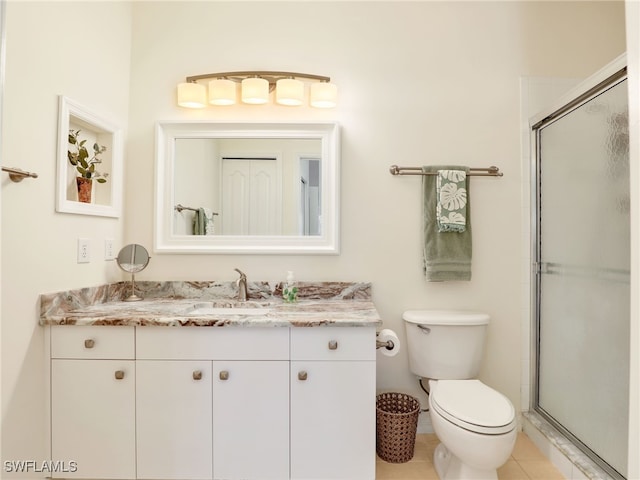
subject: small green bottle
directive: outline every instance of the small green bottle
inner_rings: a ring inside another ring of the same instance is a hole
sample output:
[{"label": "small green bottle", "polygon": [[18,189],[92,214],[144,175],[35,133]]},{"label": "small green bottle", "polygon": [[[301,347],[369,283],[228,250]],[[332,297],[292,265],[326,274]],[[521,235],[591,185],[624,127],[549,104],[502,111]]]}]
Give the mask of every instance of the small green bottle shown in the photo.
[{"label": "small green bottle", "polygon": [[298,288],[296,285],[293,273],[292,271],[288,271],[285,285],[283,289],[283,298],[286,303],[293,303],[297,301]]}]

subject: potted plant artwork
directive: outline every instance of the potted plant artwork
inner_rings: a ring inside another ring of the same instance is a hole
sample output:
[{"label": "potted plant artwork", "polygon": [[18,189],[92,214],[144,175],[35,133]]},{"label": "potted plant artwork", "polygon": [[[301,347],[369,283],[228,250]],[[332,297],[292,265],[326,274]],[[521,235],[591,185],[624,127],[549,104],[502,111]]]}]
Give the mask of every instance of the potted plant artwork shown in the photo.
[{"label": "potted plant artwork", "polygon": [[76,181],[78,192],[78,202],[91,203],[93,180],[101,184],[107,182],[108,173],[103,173],[97,170],[97,166],[102,162],[101,155],[106,151],[107,147],[94,142],[90,153],[86,145],[88,139],[80,139],[81,130],[77,130],[69,129],[68,138],[69,145],[68,152],[68,160],[77,172]]}]

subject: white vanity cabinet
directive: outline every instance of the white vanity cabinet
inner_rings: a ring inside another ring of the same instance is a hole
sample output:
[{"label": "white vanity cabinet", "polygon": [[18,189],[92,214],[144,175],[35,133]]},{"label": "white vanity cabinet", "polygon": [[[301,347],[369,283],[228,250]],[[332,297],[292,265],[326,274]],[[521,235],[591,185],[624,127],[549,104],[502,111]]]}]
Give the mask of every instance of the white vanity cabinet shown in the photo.
[{"label": "white vanity cabinet", "polygon": [[375,401],[375,328],[322,327],[291,329],[291,376],[290,380],[291,396],[291,479],[300,480],[316,479],[321,480],[371,480],[375,478],[375,440],[376,436]]},{"label": "white vanity cabinet", "polygon": [[49,326],[51,341],[51,459],[77,461],[78,471],[64,476],[87,479],[208,480],[374,480],[375,471],[375,327],[285,327],[283,326],[171,327],[164,326],[112,327]]},{"label": "white vanity cabinet", "polygon": [[78,470],[51,474],[53,478],[134,479],[136,474],[135,439],[135,388],[134,329],[129,327],[57,327],[51,329],[51,361],[50,365],[51,381],[51,458],[58,461],[75,462]]}]

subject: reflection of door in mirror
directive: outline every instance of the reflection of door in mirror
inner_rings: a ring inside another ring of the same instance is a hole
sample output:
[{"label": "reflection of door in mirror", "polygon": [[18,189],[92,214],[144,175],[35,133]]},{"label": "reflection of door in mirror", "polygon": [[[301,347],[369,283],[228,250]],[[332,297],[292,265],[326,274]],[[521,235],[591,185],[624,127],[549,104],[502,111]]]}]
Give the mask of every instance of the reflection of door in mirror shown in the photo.
[{"label": "reflection of door in mirror", "polygon": [[320,193],[321,189],[320,180],[320,159],[316,156],[300,156],[299,160],[300,168],[300,194],[299,217],[300,235],[321,235],[321,212]]},{"label": "reflection of door in mirror", "polygon": [[281,231],[281,216],[279,176],[279,158],[275,157],[222,157],[222,181],[221,190],[222,194],[221,233],[229,235],[278,235]]}]

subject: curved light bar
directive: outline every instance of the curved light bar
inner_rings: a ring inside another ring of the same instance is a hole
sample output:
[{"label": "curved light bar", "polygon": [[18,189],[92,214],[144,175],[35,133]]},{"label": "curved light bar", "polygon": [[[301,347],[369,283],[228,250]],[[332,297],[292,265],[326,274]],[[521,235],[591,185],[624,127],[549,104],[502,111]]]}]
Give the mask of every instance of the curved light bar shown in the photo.
[{"label": "curved light bar", "polygon": [[[295,106],[304,104],[305,83],[301,80],[312,82],[309,91],[309,102],[311,106],[319,108],[328,108],[335,107],[337,103],[337,86],[331,83],[329,77],[295,72],[261,71],[234,71],[199,75],[187,77],[186,82],[178,85],[178,105],[187,108],[204,108],[208,103],[212,105],[232,105],[236,103],[236,85],[241,84],[241,99],[244,103],[253,104],[263,104],[268,102],[269,93],[275,90],[275,101],[282,105]],[[208,96],[206,87],[198,82],[208,79]]]}]

